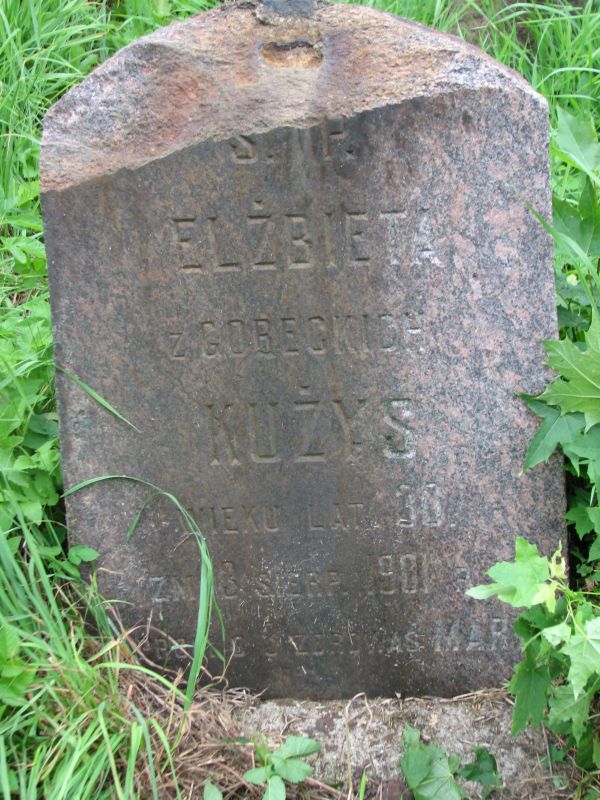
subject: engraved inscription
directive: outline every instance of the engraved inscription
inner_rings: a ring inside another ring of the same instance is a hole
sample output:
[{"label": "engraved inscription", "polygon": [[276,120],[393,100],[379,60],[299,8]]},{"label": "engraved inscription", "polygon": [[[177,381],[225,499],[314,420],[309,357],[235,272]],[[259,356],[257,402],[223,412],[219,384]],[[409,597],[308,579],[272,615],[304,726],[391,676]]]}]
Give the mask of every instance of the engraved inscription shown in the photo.
[{"label": "engraved inscription", "polygon": [[414,443],[414,435],[408,424],[413,417],[410,398],[393,398],[388,401],[384,419],[388,431],[385,435],[385,441],[384,454],[386,458],[397,460],[414,458],[415,454]]},{"label": "engraved inscription", "polygon": [[403,668],[405,663],[401,658],[418,653],[442,654],[449,652],[497,652],[497,648],[505,648],[508,644],[510,628],[506,619],[495,617],[487,621],[455,620],[449,623],[439,622],[435,624],[433,636],[420,628],[418,622],[409,623],[406,628],[399,630],[392,625],[388,628],[380,628],[369,632],[368,636],[352,631],[351,628],[320,632],[297,628],[284,639],[272,633],[267,633],[265,639],[265,652],[268,658],[275,658],[284,651],[291,652],[298,660],[340,655],[352,656],[357,658],[367,652],[373,652],[384,658],[392,660],[394,666]]},{"label": "engraved inscription", "polygon": [[230,140],[230,144],[232,149],[232,154],[234,161],[246,163],[256,163],[257,159],[257,152],[255,143],[251,137],[239,135]]},{"label": "engraved inscription", "polygon": [[[381,208],[377,209],[342,203],[325,209],[313,207],[310,197],[295,207],[283,208],[273,207],[260,196],[254,196],[246,207],[226,215],[217,211],[203,215],[187,208],[171,216],[169,222],[175,264],[181,272],[209,276],[221,274],[262,272],[275,274],[279,272],[325,270],[332,273],[347,269],[365,269],[373,260],[373,252],[381,250],[381,243],[386,242],[391,266],[397,265],[403,241],[412,241],[408,215],[405,211]],[[251,142],[240,136],[237,146],[232,145],[234,158],[239,163],[253,161]]]},{"label": "engraved inscription", "polygon": [[174,217],[172,220],[174,227],[177,249],[178,261],[181,270],[188,272],[202,272],[203,268],[203,263],[200,257],[199,252],[202,243],[197,235],[196,226],[197,221],[195,216],[190,216],[186,217]]},{"label": "engraved inscription", "polygon": [[346,654],[358,659],[360,655],[360,651],[355,640],[349,630],[321,633],[306,631],[302,632],[296,631],[288,636],[288,643],[297,658],[309,657],[313,658],[333,654]]},{"label": "engraved inscription", "polygon": [[244,505],[219,505],[207,505],[198,507],[194,511],[194,516],[202,530],[206,533],[235,534],[239,533],[244,534],[278,533],[280,529],[281,512],[279,505],[261,504],[253,504],[249,502]]},{"label": "engraved inscription", "polygon": [[212,266],[213,272],[218,273],[241,272],[241,266],[236,256],[232,251],[233,232],[231,223],[225,223],[215,215],[207,218],[207,222],[208,242],[213,255]]},{"label": "engraved inscription", "polygon": [[368,215],[364,212],[346,212],[345,216],[346,230],[346,240],[348,244],[350,260],[356,262],[365,262],[370,260],[367,249],[365,231],[368,224]]},{"label": "engraved inscription", "polygon": [[317,571],[295,572],[286,573],[269,571],[260,572],[254,578],[247,576],[245,570],[237,568],[232,561],[226,561],[216,572],[216,584],[222,600],[234,600],[240,597],[246,598],[254,595],[263,600],[272,600],[277,599],[292,602],[301,598],[309,599],[325,598],[337,596],[348,596],[349,590],[347,579],[340,570],[331,568]]},{"label": "engraved inscription", "polygon": [[216,405],[210,404],[205,405],[209,420],[210,434],[209,439],[211,446],[211,465],[218,466],[223,462],[235,466],[239,465],[238,448],[235,429],[232,425],[230,418],[233,405],[228,403]]},{"label": "engraved inscription", "polygon": [[252,269],[259,271],[270,271],[276,269],[276,261],[274,253],[274,232],[275,226],[271,214],[265,211],[263,201],[259,199],[254,201],[251,213],[248,216],[248,229],[250,249],[252,261]]},{"label": "engraved inscription", "polygon": [[[291,315],[275,318],[259,314],[250,319],[213,319],[190,323],[187,330],[168,331],[171,359],[199,358],[209,360],[250,357],[271,358],[280,355],[293,358],[299,354],[309,354],[319,357],[327,355],[391,354],[413,350],[419,345],[422,328],[419,312],[415,310],[409,315],[396,315],[385,310],[377,312],[335,313],[325,316],[319,314]],[[411,414],[402,406],[403,398],[397,398],[389,408],[390,443],[388,450],[390,459],[396,457],[394,453],[409,452],[405,444],[399,444],[399,437],[405,436],[405,422]]]},{"label": "engraved inscription", "polygon": [[369,584],[368,594],[391,598],[400,595],[428,594],[432,591],[431,566],[428,555],[421,553],[407,553],[400,555],[386,554],[374,554],[370,555],[369,572]]},{"label": "engraved inscription", "polygon": [[247,575],[243,566],[239,567],[230,559],[222,563],[217,570],[216,579],[220,594],[227,601],[242,595],[246,597],[255,595],[262,599],[277,599],[292,602],[297,599],[312,599],[332,597],[348,597],[355,580],[360,579],[365,585],[367,595],[388,601],[404,596],[424,595],[431,594],[435,585],[432,577],[433,567],[430,557],[418,551],[398,554],[386,553],[371,553],[360,572],[349,577],[337,567],[331,566],[303,571],[296,570],[288,572],[270,569],[261,571],[253,578]]},{"label": "engraved inscription", "polygon": [[[366,413],[369,409],[367,400],[362,398],[324,400],[313,396],[309,387],[302,387],[298,399],[288,402],[269,401],[205,403],[202,408],[207,435],[202,437],[202,444],[209,447],[209,464],[214,467],[226,466],[233,467],[246,463],[261,465],[277,465],[284,460],[296,463],[323,463],[333,458],[352,461],[361,450],[362,438],[361,430],[369,420]],[[286,432],[285,448],[280,432],[285,428]]]},{"label": "engraved inscription", "polygon": [[434,652],[465,652],[481,651],[496,652],[507,647],[510,633],[510,627],[507,619],[500,617],[494,617],[488,622],[482,622],[458,619],[447,625],[438,621],[435,625],[432,638]]},{"label": "engraved inscription", "polygon": [[323,159],[330,162],[333,158],[352,159],[356,158],[356,149],[354,144],[351,140],[343,118],[340,117],[326,120],[322,124]]},{"label": "engraved inscription", "polygon": [[322,160],[326,162],[336,161],[342,163],[353,160],[357,157],[358,146],[353,134],[342,117],[334,117],[323,121],[319,128],[307,129],[290,128],[287,133],[285,146],[277,148],[280,152],[276,154],[271,146],[261,138],[239,135],[230,139],[228,143],[234,163],[238,165],[275,164],[285,161],[291,170],[299,163],[300,168],[304,171],[306,160],[318,159],[320,151]]},{"label": "engraved inscription", "polygon": [[446,511],[446,502],[441,488],[436,483],[428,483],[423,486],[415,487],[405,484],[399,485],[396,491],[398,515],[397,520],[397,525],[402,528],[413,528],[417,526],[428,528],[440,528],[445,523]]},{"label": "engraved inscription", "polygon": [[355,501],[344,503],[333,503],[329,506],[322,503],[309,503],[306,510],[307,516],[307,527],[309,531],[319,532],[327,530],[334,531],[356,531],[361,528],[363,521],[363,514],[365,506],[362,502]]},{"label": "engraved inscription", "polygon": [[313,242],[308,219],[306,215],[296,214],[288,214],[286,217],[288,232],[287,242],[289,243],[287,268],[292,269],[312,269],[314,266],[313,257]]}]

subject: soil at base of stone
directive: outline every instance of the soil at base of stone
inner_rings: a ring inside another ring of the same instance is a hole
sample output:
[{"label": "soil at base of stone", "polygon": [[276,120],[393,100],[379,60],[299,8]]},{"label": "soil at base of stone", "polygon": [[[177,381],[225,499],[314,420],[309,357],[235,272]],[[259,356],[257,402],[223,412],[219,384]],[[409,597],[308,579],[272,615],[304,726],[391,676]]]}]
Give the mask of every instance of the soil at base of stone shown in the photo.
[{"label": "soil at base of stone", "polygon": [[[321,743],[321,751],[313,764],[315,777],[321,782],[353,789],[348,797],[358,797],[358,788],[362,771],[366,769],[369,781],[368,797],[384,800],[398,800],[406,787],[400,776],[398,766],[402,752],[401,741],[404,724],[412,725],[422,732],[423,740],[437,743],[448,753],[460,754],[466,762],[473,760],[474,747],[486,747],[496,758],[503,787],[491,796],[504,800],[555,800],[573,797],[576,775],[570,764],[548,767],[549,734],[539,730],[511,736],[512,706],[508,694],[499,689],[481,691],[451,699],[429,698],[368,699],[361,694],[348,701],[315,702],[287,700],[266,701],[238,707],[234,715],[243,735],[251,738],[259,734],[274,743],[290,734],[309,736]],[[481,786],[470,782],[467,786],[470,798],[481,798]]]}]

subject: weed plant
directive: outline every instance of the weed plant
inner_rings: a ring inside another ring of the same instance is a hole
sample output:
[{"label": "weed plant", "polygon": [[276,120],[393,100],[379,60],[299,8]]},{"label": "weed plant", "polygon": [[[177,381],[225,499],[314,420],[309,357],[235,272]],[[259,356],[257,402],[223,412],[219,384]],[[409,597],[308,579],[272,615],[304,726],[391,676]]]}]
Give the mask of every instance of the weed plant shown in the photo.
[{"label": "weed plant", "polygon": [[[124,0],[115,3],[80,0],[0,0],[0,729],[0,790],[5,798],[134,798],[145,792],[158,796],[161,775],[172,774],[178,739],[175,728],[162,725],[125,691],[124,676],[143,670],[107,617],[93,585],[87,587],[79,580],[79,563],[95,553],[73,547],[68,554],[59,495],[62,489],[53,388],[54,375],[44,246],[38,194],[39,137],[43,115],[49,106],[113,52],[147,31],[211,6],[214,0]],[[555,135],[552,164],[555,205],[554,233],[558,241],[556,266],[561,333],[583,351],[597,300],[598,164],[592,138],[600,123],[600,9],[597,2],[457,2],[453,0],[377,0],[372,5],[463,36],[521,73],[549,100],[552,124],[561,135],[559,106],[570,113],[569,132],[592,160],[585,178],[576,157],[568,157]],[[585,581],[585,605],[595,607],[598,564],[590,550],[598,533],[596,477],[590,466],[599,453],[594,426],[577,429],[587,455],[568,460],[574,479],[568,520],[577,527],[579,576]],[[586,414],[551,403],[548,396],[535,409],[544,409],[544,425],[554,410],[568,428],[568,415]],[[154,675],[169,702],[183,709],[188,702],[176,685]],[[593,732],[585,766],[594,766],[593,721],[588,713],[584,728]],[[84,626],[85,619],[93,620],[97,634]],[[169,792],[180,793],[173,778]]]}]

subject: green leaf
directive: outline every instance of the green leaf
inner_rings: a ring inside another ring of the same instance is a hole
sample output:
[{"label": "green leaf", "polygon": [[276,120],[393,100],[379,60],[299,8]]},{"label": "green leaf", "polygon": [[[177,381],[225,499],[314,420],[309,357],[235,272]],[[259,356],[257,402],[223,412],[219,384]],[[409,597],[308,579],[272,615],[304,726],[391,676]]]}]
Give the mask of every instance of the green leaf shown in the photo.
[{"label": "green leaf", "polygon": [[600,147],[595,129],[592,122],[574,116],[558,106],[558,126],[553,138],[552,144],[554,153],[568,164],[584,172],[594,181],[598,181],[597,173],[600,169]]},{"label": "green leaf", "polygon": [[577,240],[582,247],[591,258],[600,258],[600,200],[595,187],[591,180],[587,178],[579,200],[578,209],[581,220],[581,226]]},{"label": "green leaf", "polygon": [[558,445],[569,443],[583,430],[585,422],[583,414],[568,414],[562,415],[559,410],[550,406],[545,406],[546,410],[544,414],[545,419],[532,439],[527,452],[523,466],[524,470],[530,469],[540,463],[548,460]]},{"label": "green leaf", "polygon": [[204,785],[203,796],[203,800],[222,800],[223,798],[222,792],[220,790],[216,785],[209,781]]},{"label": "green leaf", "polygon": [[[564,237],[578,243],[582,250],[592,259],[600,257],[600,209],[592,182],[588,178],[578,204],[554,197],[553,202],[553,225]],[[560,246],[564,243],[565,238],[557,238],[557,244],[568,259],[572,254],[572,248]]]},{"label": "green leaf", "polygon": [[594,313],[591,325],[585,337],[585,345],[579,345],[567,339],[545,342],[545,349],[549,355],[548,364],[561,375],[548,386],[540,397],[551,405],[558,406],[563,414],[571,412],[582,412],[585,417],[587,431],[600,421],[600,317]]},{"label": "green leaf", "polygon": [[296,784],[303,781],[312,775],[312,767],[298,758],[281,758],[273,754],[272,760],[273,766],[277,774],[287,782]]},{"label": "green leaf", "polygon": [[572,686],[576,699],[582,693],[589,678],[593,675],[600,675],[600,616],[587,621],[579,633],[574,634],[567,643],[562,647],[561,652],[569,656],[571,662],[568,675],[568,679]]},{"label": "green leaf", "polygon": [[298,758],[307,757],[320,751],[320,744],[314,740],[307,737],[297,736],[289,736],[281,746],[274,751],[274,754],[282,758]]},{"label": "green leaf", "polygon": [[484,599],[496,595],[503,601],[514,607],[528,607],[542,601],[549,602],[546,592],[553,589],[546,582],[550,577],[548,558],[539,556],[537,546],[529,543],[524,539],[517,537],[515,547],[515,562],[499,562],[489,569],[486,573],[495,583],[477,586],[467,591],[468,595],[477,599]]},{"label": "green leaf", "polygon": [[415,800],[460,800],[465,796],[461,788],[454,778],[454,772],[444,751],[435,744],[426,745],[421,743],[419,732],[415,729],[405,724],[403,739],[404,754],[400,760],[400,766],[409,787],[413,793]]},{"label": "green leaf", "polygon": [[69,548],[68,555],[69,560],[74,564],[77,565],[82,562],[90,562],[98,558],[100,554],[93,548],[81,545],[76,545]]},{"label": "green leaf", "polygon": [[478,600],[484,600],[499,594],[499,589],[497,585],[492,583],[487,584],[481,584],[471,588],[466,591],[466,594],[471,597]]},{"label": "green leaf", "polygon": [[575,525],[576,531],[580,539],[594,529],[594,526],[588,512],[588,507],[584,505],[578,504],[569,509],[564,518],[569,522]]},{"label": "green leaf", "polygon": [[569,444],[569,450],[580,458],[589,461],[599,460],[600,456],[600,426],[596,425],[589,429],[584,433],[573,439]]},{"label": "green leaf", "polygon": [[495,758],[485,747],[479,747],[474,750],[475,760],[458,771],[458,775],[469,781],[474,781],[479,783],[483,786],[482,800],[485,800],[490,795],[494,788],[500,786],[501,782]]},{"label": "green leaf", "polygon": [[39,501],[25,500],[20,503],[21,510],[27,519],[37,525],[40,525],[43,517],[43,509],[42,505]]},{"label": "green leaf", "polygon": [[595,531],[600,531],[600,507],[589,507],[586,509],[589,518],[592,524]]},{"label": "green leaf", "polygon": [[18,653],[20,645],[20,637],[18,629],[14,626],[5,623],[0,630],[0,665],[14,658]]},{"label": "green leaf", "polygon": [[573,735],[576,741],[579,742],[589,722],[589,708],[592,697],[591,693],[583,694],[577,699],[574,695],[573,689],[569,684],[556,687],[553,691],[549,704],[549,710],[548,723],[551,728],[561,723],[570,721]]},{"label": "green leaf", "polygon": [[271,773],[270,769],[267,767],[258,767],[246,771],[243,776],[246,781],[255,785],[259,785],[267,781]]},{"label": "green leaf", "polygon": [[588,555],[588,561],[592,562],[600,559],[600,534],[597,534],[590,548]]},{"label": "green leaf", "polygon": [[17,691],[2,679],[0,679],[0,703],[16,708],[25,705],[26,701],[21,692]]},{"label": "green leaf", "polygon": [[571,626],[564,621],[556,625],[547,627],[542,629],[542,634],[553,647],[558,647],[563,642],[568,641],[571,635]]},{"label": "green leaf", "polygon": [[286,796],[285,784],[279,776],[275,775],[268,779],[267,787],[263,796],[263,800],[285,800]]},{"label": "green leaf", "polygon": [[268,746],[266,743],[258,741],[254,743],[255,753],[256,759],[265,765],[270,757],[270,751]]},{"label": "green leaf", "polygon": [[515,705],[513,711],[512,735],[524,730],[530,721],[535,728],[541,723],[546,707],[546,698],[551,685],[548,663],[537,664],[535,656],[527,649],[524,660],[515,667],[515,671],[509,685],[510,690],[515,696]]}]

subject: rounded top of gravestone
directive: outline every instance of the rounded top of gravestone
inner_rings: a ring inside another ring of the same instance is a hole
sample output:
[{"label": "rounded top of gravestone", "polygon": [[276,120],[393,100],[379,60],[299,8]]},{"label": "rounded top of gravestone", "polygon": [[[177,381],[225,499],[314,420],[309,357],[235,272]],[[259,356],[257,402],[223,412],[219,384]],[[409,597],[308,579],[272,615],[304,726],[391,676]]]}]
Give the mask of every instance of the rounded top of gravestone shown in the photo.
[{"label": "rounded top of gravestone", "polygon": [[43,191],[60,189],[124,169],[132,169],[209,138],[224,139],[237,135],[249,135],[284,126],[309,127],[328,117],[342,117],[423,97],[488,89],[531,94],[533,102],[544,102],[521,77],[460,39],[364,6],[318,4],[311,10],[310,0],[268,0],[263,4],[248,2],[227,4],[163,28],[125,47],[96,70],[50,109],[44,123],[41,167]]}]

